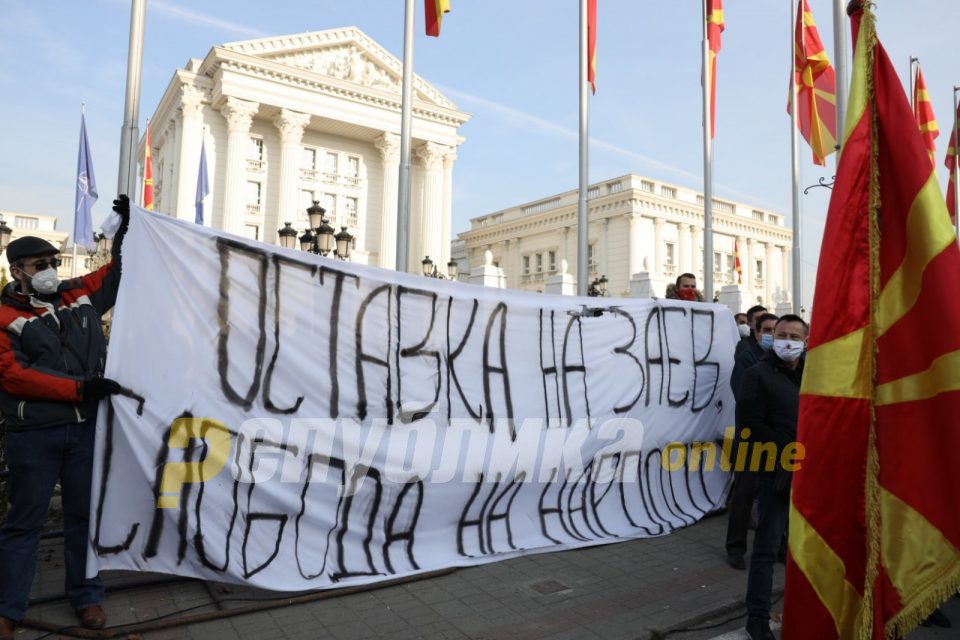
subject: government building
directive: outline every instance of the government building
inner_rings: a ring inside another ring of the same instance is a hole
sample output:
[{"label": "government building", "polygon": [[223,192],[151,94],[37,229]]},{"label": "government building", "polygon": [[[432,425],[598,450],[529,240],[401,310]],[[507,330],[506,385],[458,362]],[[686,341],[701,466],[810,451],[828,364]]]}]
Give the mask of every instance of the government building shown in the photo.
[{"label": "government building", "polygon": [[[664,297],[667,285],[683,272],[695,273],[701,290],[704,282],[703,263],[704,199],[701,193],[672,184],[632,174],[590,185],[588,196],[589,219],[588,262],[591,282],[603,275],[608,279],[607,296]],[[459,234],[462,271],[484,265],[486,252],[502,273],[505,286],[521,290],[562,292],[558,285],[575,277],[577,260],[577,190],[572,190],[471,219],[471,228]],[[723,302],[743,309],[760,301],[771,310],[792,300],[790,271],[792,232],[784,226],[783,215],[747,204],[713,198],[714,257],[713,287]],[[740,257],[742,283],[735,270],[735,245]]]},{"label": "government building", "polygon": [[[355,238],[351,261],[395,268],[401,111],[402,62],[355,27],[346,28],[237,42],[213,47],[204,59],[191,59],[184,68],[175,71],[150,121],[156,211],[193,222],[201,148],[205,149],[211,193],[204,199],[205,225],[266,242],[278,243],[278,231],[288,221],[301,234],[307,227],[306,210],[315,199],[325,208],[331,225],[346,227]],[[417,76],[412,109],[410,271],[419,272],[424,255],[442,265],[450,259],[452,174],[458,145],[464,142],[457,130],[469,117],[437,90]],[[145,149],[142,141],[138,152],[142,162]]]}]

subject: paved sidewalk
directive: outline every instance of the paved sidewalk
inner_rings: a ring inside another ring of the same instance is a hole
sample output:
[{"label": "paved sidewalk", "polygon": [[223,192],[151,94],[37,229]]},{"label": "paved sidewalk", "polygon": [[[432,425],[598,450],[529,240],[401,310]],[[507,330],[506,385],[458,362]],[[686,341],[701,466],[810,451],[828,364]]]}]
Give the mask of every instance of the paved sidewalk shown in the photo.
[{"label": "paved sidewalk", "polygon": [[[490,640],[577,639],[636,640],[661,637],[670,629],[711,624],[704,619],[722,619],[741,614],[747,574],[727,567],[723,547],[727,516],[719,515],[660,538],[631,541],[577,550],[528,556],[481,566],[458,569],[442,576],[343,595],[332,593],[326,599],[184,626],[138,633],[138,638],[216,640],[239,637],[265,639],[329,638],[339,640],[383,639],[398,640],[420,638]],[[215,611],[209,592],[200,581],[183,582],[109,593],[105,604],[112,626],[150,620],[192,607],[191,614]],[[56,595],[62,590],[61,543],[52,540],[44,542],[34,597]],[[74,623],[67,604],[61,601],[32,605],[27,617],[60,627]],[[245,588],[214,585],[213,591],[227,609],[251,604],[235,599],[282,597],[288,595]],[[154,577],[141,574],[106,572],[108,584]],[[25,640],[51,636],[44,631],[22,628],[16,637]],[[783,566],[777,565],[775,589],[782,589]]]}]

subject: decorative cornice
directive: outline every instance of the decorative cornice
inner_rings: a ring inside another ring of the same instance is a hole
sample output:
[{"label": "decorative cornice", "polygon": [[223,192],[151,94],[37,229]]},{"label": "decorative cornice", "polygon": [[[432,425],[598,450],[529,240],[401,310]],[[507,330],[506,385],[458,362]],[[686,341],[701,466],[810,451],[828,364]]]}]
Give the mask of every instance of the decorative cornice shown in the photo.
[{"label": "decorative cornice", "polygon": [[243,100],[232,96],[228,96],[225,103],[220,110],[227,122],[228,128],[231,133],[239,131],[247,132],[250,128],[253,117],[259,109],[259,103]]},{"label": "decorative cornice", "polygon": [[388,132],[384,132],[374,140],[374,146],[380,151],[381,159],[385,164],[395,164],[399,162],[400,142],[400,136],[394,133]]},{"label": "decorative cornice", "polygon": [[274,119],[273,123],[279,131],[282,144],[299,143],[302,139],[304,130],[310,121],[311,115],[294,111],[283,107]]},{"label": "decorative cornice", "polygon": [[433,171],[441,168],[441,164],[445,155],[450,150],[449,146],[428,141],[414,149],[414,155],[424,167],[428,171]]}]

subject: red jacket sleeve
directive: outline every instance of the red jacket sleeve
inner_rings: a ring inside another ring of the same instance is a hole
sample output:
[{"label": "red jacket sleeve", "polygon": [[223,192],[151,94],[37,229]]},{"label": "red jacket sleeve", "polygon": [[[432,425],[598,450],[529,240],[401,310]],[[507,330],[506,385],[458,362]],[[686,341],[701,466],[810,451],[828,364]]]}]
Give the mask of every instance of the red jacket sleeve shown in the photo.
[{"label": "red jacket sleeve", "polygon": [[69,402],[78,402],[82,400],[82,379],[57,372],[29,366],[15,348],[7,332],[0,329],[0,386],[8,393],[18,398],[30,400],[51,400]]}]

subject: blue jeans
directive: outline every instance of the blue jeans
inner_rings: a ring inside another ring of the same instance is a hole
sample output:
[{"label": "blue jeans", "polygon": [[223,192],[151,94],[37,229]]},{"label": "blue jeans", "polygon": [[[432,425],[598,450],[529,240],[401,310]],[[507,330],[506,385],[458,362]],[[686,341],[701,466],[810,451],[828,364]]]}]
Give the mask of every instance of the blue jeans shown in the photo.
[{"label": "blue jeans", "polygon": [[779,491],[774,488],[774,474],[760,474],[757,487],[758,511],[758,524],[755,535],[748,577],[746,601],[748,616],[769,619],[771,606],[774,565],[787,527],[789,508],[789,491]]},{"label": "blue jeans", "polygon": [[10,507],[0,533],[0,615],[18,622],[25,614],[36,568],[38,544],[56,482],[60,479],[64,524],[65,591],[70,603],[76,610],[100,603],[105,592],[100,578],[85,579],[95,420],[82,423],[73,423],[49,428],[6,433],[6,447],[9,470]]}]

